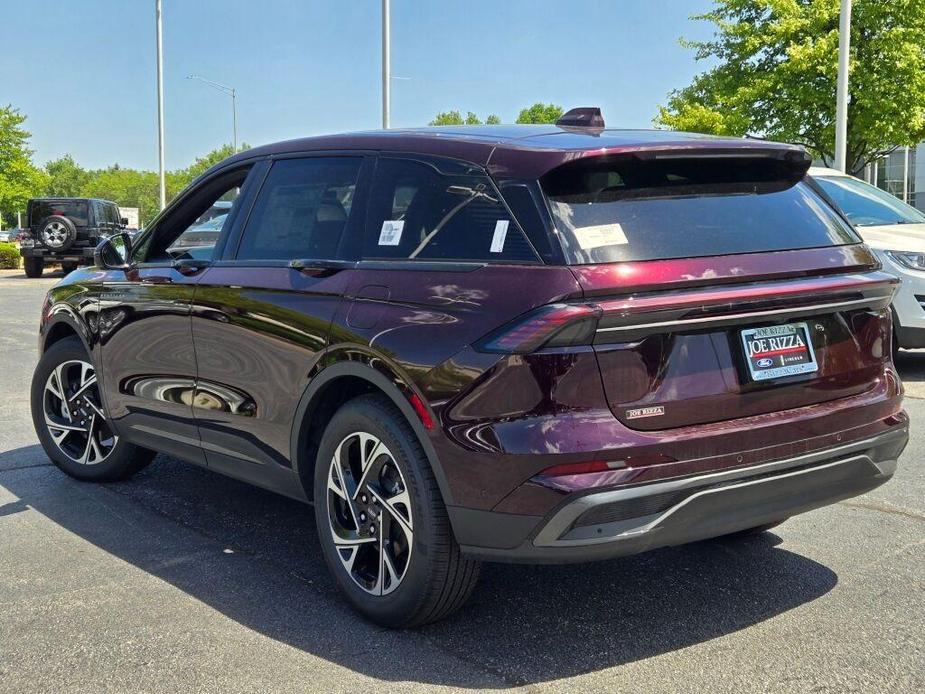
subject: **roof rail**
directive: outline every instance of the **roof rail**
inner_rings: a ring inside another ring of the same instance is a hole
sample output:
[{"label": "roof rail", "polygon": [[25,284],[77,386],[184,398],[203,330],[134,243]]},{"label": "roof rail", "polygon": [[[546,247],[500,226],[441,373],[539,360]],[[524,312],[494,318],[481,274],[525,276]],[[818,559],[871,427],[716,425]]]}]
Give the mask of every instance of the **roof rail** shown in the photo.
[{"label": "roof rail", "polygon": [[560,127],[604,128],[605,124],[600,107],[579,107],[571,109],[564,114],[557,120],[556,125]]}]

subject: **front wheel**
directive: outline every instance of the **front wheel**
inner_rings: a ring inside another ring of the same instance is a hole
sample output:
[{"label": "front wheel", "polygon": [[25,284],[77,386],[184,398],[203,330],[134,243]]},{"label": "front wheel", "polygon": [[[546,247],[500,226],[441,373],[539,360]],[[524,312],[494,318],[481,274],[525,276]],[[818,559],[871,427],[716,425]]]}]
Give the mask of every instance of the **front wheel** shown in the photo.
[{"label": "front wheel", "polygon": [[38,278],[42,276],[44,265],[44,261],[42,257],[24,257],[23,260],[25,275],[29,278]]},{"label": "front wheel", "polygon": [[478,582],[479,563],[462,555],[452,533],[447,513],[429,462],[413,430],[395,405],[385,396],[375,395],[352,399],[338,410],[324,432],[315,469],[314,496],[317,528],[325,560],[341,591],[359,612],[372,621],[390,628],[414,627],[442,619],[463,605]]},{"label": "front wheel", "polygon": [[116,435],[103,407],[95,370],[81,341],[76,336],[59,341],[51,346],[40,359],[33,376],[31,391],[31,407],[34,426],[40,442],[49,458],[62,470],[71,476],[82,480],[104,482],[127,478],[147,465],[155,455],[153,451],[140,448],[121,439]]}]

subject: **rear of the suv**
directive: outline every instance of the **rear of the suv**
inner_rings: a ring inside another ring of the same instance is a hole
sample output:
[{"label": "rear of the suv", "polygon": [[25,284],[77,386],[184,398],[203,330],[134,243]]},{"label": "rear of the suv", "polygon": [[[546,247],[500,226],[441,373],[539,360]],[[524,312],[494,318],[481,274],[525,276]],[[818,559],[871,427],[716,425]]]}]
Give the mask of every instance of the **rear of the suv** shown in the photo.
[{"label": "rear of the suv", "polygon": [[[901,387],[890,358],[890,304],[896,285],[843,217],[803,179],[810,161],[804,150],[788,145],[663,132],[620,131],[569,123],[562,127],[514,126],[378,132],[297,140],[248,150],[207,171],[138,236],[102,243],[94,271],[74,273],[50,293],[43,311],[40,360],[33,382],[33,418],[41,441],[56,464],[79,479],[116,480],[139,470],[158,450],[314,504],[320,548],[340,588],[357,609],[380,624],[405,627],[439,619],[462,605],[477,581],[479,560],[562,562],[607,558],[710,537],[767,529],[790,516],[867,491],[889,479],[909,434]],[[181,242],[222,199],[230,205],[214,234],[189,245]]]},{"label": "rear of the suv", "polygon": [[117,205],[111,201],[89,198],[34,198],[27,202],[27,232],[19,236],[26,275],[31,278],[40,277],[46,263],[60,263],[66,273],[81,265],[92,262],[94,250],[100,240],[121,230],[125,226]]},{"label": "rear of the suv", "polygon": [[507,479],[517,483],[484,514],[461,513],[482,531],[461,538],[469,551],[485,557],[546,561],[600,558],[773,525],[789,516],[865,492],[890,478],[907,436],[900,383],[890,360],[890,301],[897,285],[839,215],[802,180],[809,159],[798,150],[724,149],[722,141],[611,153],[587,153],[541,174],[537,187],[581,296],[541,306],[489,334],[471,349],[503,356],[444,410],[450,436],[466,431],[464,445],[501,454]]}]

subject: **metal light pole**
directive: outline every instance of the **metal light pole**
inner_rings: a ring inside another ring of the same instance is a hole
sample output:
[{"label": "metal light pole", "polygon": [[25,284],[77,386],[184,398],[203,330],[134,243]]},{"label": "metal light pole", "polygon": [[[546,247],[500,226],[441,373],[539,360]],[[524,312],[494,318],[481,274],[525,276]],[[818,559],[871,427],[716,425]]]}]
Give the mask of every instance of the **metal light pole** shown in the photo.
[{"label": "metal light pole", "polygon": [[390,0],[382,0],[382,128],[387,130],[390,126],[390,13]]},{"label": "metal light pole", "polygon": [[155,0],[156,8],[156,51],[157,73],[157,100],[158,122],[158,148],[159,170],[159,194],[160,210],[166,206],[165,160],[163,97],[163,71],[162,48],[162,15],[161,0]]},{"label": "metal light pole", "polygon": [[233,137],[233,151],[237,152],[236,117],[236,90],[232,87],[210,80],[198,75],[188,75],[186,79],[193,80],[198,80],[230,96],[232,101]]},{"label": "metal light pole", "polygon": [[852,6],[851,0],[841,0],[841,7],[839,21],[839,56],[837,86],[836,123],[835,162],[835,168],[844,173],[846,169],[847,144],[846,146],[847,129],[848,91],[850,40],[851,10]]}]

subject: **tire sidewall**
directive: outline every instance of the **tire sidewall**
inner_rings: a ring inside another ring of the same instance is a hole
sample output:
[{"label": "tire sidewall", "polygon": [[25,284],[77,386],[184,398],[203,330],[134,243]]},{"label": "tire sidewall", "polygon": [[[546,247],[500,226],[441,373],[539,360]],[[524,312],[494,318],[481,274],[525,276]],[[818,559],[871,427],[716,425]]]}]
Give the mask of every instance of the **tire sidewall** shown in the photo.
[{"label": "tire sidewall", "polygon": [[44,259],[41,257],[27,257],[29,256],[23,258],[24,271],[27,277],[32,278],[37,278],[41,276],[44,268]]},{"label": "tire sidewall", "polygon": [[[344,405],[333,417],[322,437],[314,475],[314,503],[317,529],[324,558],[339,587],[349,600],[362,614],[383,625],[402,626],[424,601],[433,571],[432,500],[423,496],[430,493],[424,477],[431,472],[421,466],[430,465],[422,456],[418,442],[409,438],[413,433],[395,408],[387,408],[372,398],[360,397]],[[398,588],[385,596],[372,596],[357,585],[340,562],[331,536],[328,516],[327,475],[335,449],[348,435],[363,430],[378,437],[390,450],[410,492],[413,533],[412,549],[408,568]]]},{"label": "tire sidewall", "polygon": [[44,421],[44,391],[47,380],[54,368],[60,363],[71,360],[93,361],[79,338],[74,337],[65,339],[52,345],[41,358],[34,372],[31,387],[31,413],[36,433],[45,452],[55,465],[71,476],[79,479],[91,481],[104,481],[118,478],[128,466],[132,465],[137,449],[120,438],[109,455],[103,462],[92,465],[82,465],[72,460],[63,453],[53,441]]}]

